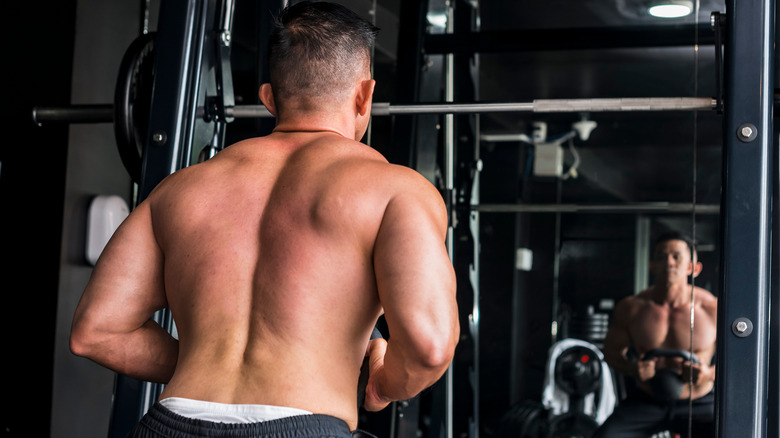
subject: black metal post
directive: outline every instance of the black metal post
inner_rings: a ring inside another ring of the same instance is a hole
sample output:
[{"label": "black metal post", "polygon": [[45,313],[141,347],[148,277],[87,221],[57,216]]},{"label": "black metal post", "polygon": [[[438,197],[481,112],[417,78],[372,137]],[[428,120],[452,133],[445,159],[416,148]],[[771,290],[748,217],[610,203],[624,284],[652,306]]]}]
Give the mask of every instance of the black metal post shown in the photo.
[{"label": "black metal post", "polygon": [[[780,251],[780,222],[778,218],[780,214],[780,200],[778,196],[780,192],[780,156],[775,156],[773,160],[773,195],[772,205],[773,210],[772,219],[772,246],[770,316],[770,333],[776,334],[780,333],[780,322],[777,317],[780,313],[780,267],[778,260],[778,255]],[[769,336],[769,368],[767,408],[767,437],[780,437],[780,336]],[[775,151],[780,143],[780,128],[775,124],[774,131]]]},{"label": "black metal post", "polygon": [[[406,29],[398,35],[398,47],[404,47],[406,50],[399,50],[397,59],[396,96],[407,101],[415,103],[419,102],[421,92],[420,87],[423,74],[423,53],[422,48],[426,32],[428,5],[428,0],[402,0],[400,5],[399,20],[399,28]],[[385,154],[389,162],[416,168],[416,162],[419,120],[413,116],[395,116],[392,122],[392,147]],[[420,435],[421,397],[417,397],[405,402],[392,403],[391,438],[412,438]]]},{"label": "black metal post", "polygon": [[[771,302],[770,315],[774,316],[770,320],[770,331],[774,336],[770,335],[768,394],[767,404],[768,408],[767,417],[768,421],[766,437],[780,437],[780,335],[780,321],[778,317],[780,313],[780,263],[778,263],[778,254],[780,254],[780,216],[780,154],[773,157],[773,188],[772,239]],[[774,40],[775,44],[774,73],[774,84],[775,96],[780,88],[780,69],[778,65],[780,58],[777,53],[780,36],[775,30]],[[776,122],[773,127],[774,151],[780,144],[780,126]],[[775,27],[780,19],[780,9],[775,8],[774,15]],[[777,118],[777,113],[772,115]]]},{"label": "black metal post", "polygon": [[[458,305],[460,309],[460,325],[462,329],[462,342],[456,355],[461,359],[453,361],[451,395],[452,403],[450,424],[453,430],[444,436],[467,436],[471,438],[479,438],[482,425],[480,418],[481,356],[480,286],[479,279],[472,271],[478,266],[479,231],[474,228],[479,226],[478,218],[468,206],[475,200],[472,196],[479,157],[480,114],[462,114],[454,116],[453,157],[450,171],[453,175],[453,193],[449,194],[453,219],[452,256],[458,279]],[[455,102],[479,102],[479,53],[453,53],[452,58],[452,95]],[[479,31],[479,6],[465,0],[455,0],[453,33],[444,35],[468,34]]]},{"label": "black metal post", "polygon": [[[423,60],[423,47],[427,24],[426,16],[428,9],[428,0],[402,0],[399,15],[399,28],[407,30],[399,32],[398,47],[406,48],[398,52],[397,65],[396,97],[401,100],[414,103],[419,102]],[[393,146],[386,155],[391,163],[415,167],[414,161],[417,119],[410,116],[396,116],[393,121]]]},{"label": "black metal post", "polygon": [[728,0],[727,5],[727,37],[725,57],[724,158],[722,208],[721,290],[718,317],[718,348],[716,391],[716,416],[718,437],[766,437],[767,413],[766,409],[769,348],[769,319],[772,175],[773,141],[772,108],[774,84],[773,68],[774,2],[769,0]]},{"label": "black metal post", "polygon": [[155,81],[149,121],[149,129],[143,155],[142,180],[139,185],[139,202],[144,199],[161,180],[171,173],[188,165],[192,152],[193,133],[201,74],[201,65],[206,37],[206,23],[209,0],[190,0],[186,2],[174,1],[163,1],[160,6],[159,28],[155,40]]}]

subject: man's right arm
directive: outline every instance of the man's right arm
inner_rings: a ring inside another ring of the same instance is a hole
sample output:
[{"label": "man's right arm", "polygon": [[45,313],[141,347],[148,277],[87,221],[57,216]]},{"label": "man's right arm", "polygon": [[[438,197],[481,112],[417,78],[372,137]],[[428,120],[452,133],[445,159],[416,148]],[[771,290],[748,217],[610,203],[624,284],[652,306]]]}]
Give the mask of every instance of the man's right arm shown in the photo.
[{"label": "man's right arm", "polygon": [[366,394],[365,409],[372,411],[380,410],[392,401],[412,398],[433,384],[444,374],[452,359],[459,335],[458,309],[455,297],[456,285],[453,267],[446,250],[445,239],[447,224],[447,215],[440,193],[418,174],[389,201],[374,245],[374,265],[378,291],[389,333],[389,341],[374,340],[370,349],[370,371]]},{"label": "man's right arm", "polygon": [[178,341],[151,318],[156,311],[167,306],[163,273],[163,256],[152,231],[150,205],[146,202],[139,205],[121,225],[109,241],[102,253],[74,313],[70,339],[70,348],[74,354],[88,358],[116,372],[144,381],[167,383],[173,374],[178,359]]},{"label": "man's right arm", "polygon": [[605,338],[603,351],[606,362],[616,371],[632,377],[638,377],[637,363],[629,360],[626,355],[631,343],[628,325],[630,316],[631,296],[620,301],[615,308],[613,315],[613,319],[609,327]]}]

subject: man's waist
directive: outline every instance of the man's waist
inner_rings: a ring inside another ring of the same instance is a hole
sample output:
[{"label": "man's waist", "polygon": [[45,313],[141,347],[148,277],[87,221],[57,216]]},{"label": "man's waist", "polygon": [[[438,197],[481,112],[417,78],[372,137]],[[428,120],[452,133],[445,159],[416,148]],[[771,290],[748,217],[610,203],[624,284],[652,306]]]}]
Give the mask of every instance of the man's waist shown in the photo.
[{"label": "man's waist", "polygon": [[[237,414],[246,417],[248,422],[257,422],[268,416],[272,417],[281,411],[282,415],[307,413],[324,414],[340,418],[352,426],[357,412],[357,370],[353,384],[334,385],[333,381],[345,383],[344,377],[336,373],[326,371],[305,373],[298,370],[280,370],[275,367],[259,367],[252,372],[231,370],[219,372],[204,365],[202,372],[189,372],[192,368],[178,369],[161,395],[161,400],[172,398],[198,401],[197,411],[203,410],[221,415],[226,412],[230,415]],[[292,411],[276,410],[277,407],[297,409]],[[193,416],[170,409],[186,417]],[[331,376],[330,380],[320,376]],[[192,404],[184,403],[185,408]],[[230,422],[242,422],[236,419]]]},{"label": "man's waist", "polygon": [[[703,398],[714,395],[714,382],[706,382],[698,385],[694,385],[693,388],[689,388],[689,384],[681,380],[682,390],[674,397],[674,400],[683,401],[687,401],[689,398],[694,400],[703,399]],[[641,382],[637,381],[638,392],[644,396],[653,398],[658,400],[659,395],[669,399],[670,394],[657,394],[657,392],[665,388],[661,385],[653,385],[652,379],[645,382]]]},{"label": "man's waist", "polygon": [[179,397],[169,397],[160,400],[161,405],[175,413],[185,417],[215,422],[232,423],[254,423],[301,415],[311,415],[312,412],[296,408],[289,407],[257,404],[231,404],[197,400]]}]

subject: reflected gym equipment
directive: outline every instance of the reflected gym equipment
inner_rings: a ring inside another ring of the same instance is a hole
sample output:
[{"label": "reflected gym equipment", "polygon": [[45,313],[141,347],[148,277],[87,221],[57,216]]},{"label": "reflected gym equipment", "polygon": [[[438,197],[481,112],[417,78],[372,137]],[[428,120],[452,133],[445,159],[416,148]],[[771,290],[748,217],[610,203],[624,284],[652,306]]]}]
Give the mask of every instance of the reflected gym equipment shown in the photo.
[{"label": "reflected gym equipment", "polygon": [[525,438],[540,438],[545,436],[547,428],[547,411],[539,401],[525,400],[514,406],[502,416],[496,430],[496,436],[502,437]]},{"label": "reflected gym equipment", "polygon": [[584,398],[599,389],[601,378],[601,362],[593,350],[582,347],[572,347],[561,354],[555,365],[555,381],[569,396],[569,408],[567,412],[550,419],[547,432],[547,437],[586,437],[596,430],[598,424],[592,416],[585,414],[583,407]]},{"label": "reflected gym equipment", "polygon": [[[670,402],[678,399],[686,383],[680,374],[673,370],[668,368],[657,369],[655,376],[648,382],[652,389],[654,398],[660,402]],[[643,356],[642,360],[650,360],[656,358],[679,358],[694,364],[701,364],[696,355],[686,350],[672,349],[654,349],[646,352]]]},{"label": "reflected gym equipment", "polygon": [[612,374],[604,361],[602,353],[595,345],[579,339],[569,338],[556,342],[550,349],[548,358],[544,392],[542,401],[525,400],[518,403],[502,416],[497,427],[497,436],[521,438],[570,438],[590,436],[614,409],[615,396]]},{"label": "reflected gym equipment", "polygon": [[612,411],[616,397],[612,374],[605,362],[601,351],[594,345],[585,341],[570,338],[558,341],[550,348],[547,382],[543,394],[543,405],[548,408],[548,417],[545,428],[545,437],[588,437],[603,422]]}]

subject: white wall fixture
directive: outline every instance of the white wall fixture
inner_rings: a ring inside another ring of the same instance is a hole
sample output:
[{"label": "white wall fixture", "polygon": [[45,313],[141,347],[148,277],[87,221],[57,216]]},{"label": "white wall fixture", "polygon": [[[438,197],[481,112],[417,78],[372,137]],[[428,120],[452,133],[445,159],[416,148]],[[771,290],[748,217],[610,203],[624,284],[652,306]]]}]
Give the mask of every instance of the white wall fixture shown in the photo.
[{"label": "white wall fixture", "polygon": [[129,208],[126,202],[121,197],[114,195],[102,195],[94,197],[89,206],[86,239],[86,259],[94,267],[100,255],[113,234],[122,222],[129,214]]}]

